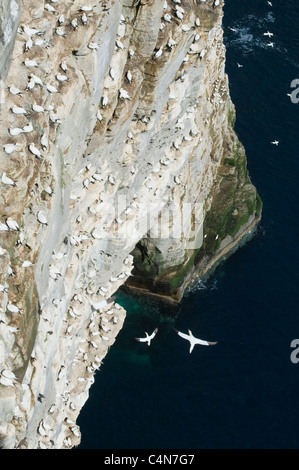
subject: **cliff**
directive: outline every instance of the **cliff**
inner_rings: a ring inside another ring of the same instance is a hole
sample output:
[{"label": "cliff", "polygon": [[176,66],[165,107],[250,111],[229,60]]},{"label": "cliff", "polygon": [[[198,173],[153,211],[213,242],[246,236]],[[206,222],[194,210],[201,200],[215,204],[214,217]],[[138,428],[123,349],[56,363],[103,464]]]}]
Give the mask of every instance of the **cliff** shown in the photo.
[{"label": "cliff", "polygon": [[223,2],[186,0],[120,0],[94,1],[87,5],[81,0],[67,0],[47,3],[42,0],[21,2],[21,14],[16,0],[5,0],[0,30],[5,52],[0,61],[2,85],[0,170],[1,174],[0,313],[0,435],[3,448],[72,448],[80,443],[80,430],[75,421],[86,401],[95,374],[122,326],[127,312],[113,300],[113,294],[124,285],[179,301],[194,272],[204,275],[236,246],[260,218],[261,202],[247,174],[245,152],[233,129],[235,110],[230,99],[222,31]]}]

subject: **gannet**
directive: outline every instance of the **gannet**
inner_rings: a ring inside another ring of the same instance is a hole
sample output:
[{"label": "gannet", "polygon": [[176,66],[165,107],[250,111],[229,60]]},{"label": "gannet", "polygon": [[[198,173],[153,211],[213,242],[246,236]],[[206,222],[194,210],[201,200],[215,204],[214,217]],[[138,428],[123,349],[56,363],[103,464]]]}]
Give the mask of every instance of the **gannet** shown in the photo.
[{"label": "gannet", "polygon": [[39,211],[37,215],[37,219],[40,223],[44,225],[48,225],[48,223],[44,213],[41,211]]},{"label": "gannet", "polygon": [[41,138],[41,144],[43,148],[44,151],[47,147],[48,149],[48,140],[46,134],[43,134]]},{"label": "gannet", "polygon": [[0,378],[0,384],[4,386],[14,386],[14,382],[12,380],[2,376]]},{"label": "gannet", "polygon": [[23,129],[21,128],[10,128],[9,131],[10,135],[15,136],[23,132]]},{"label": "gannet", "polygon": [[25,25],[23,25],[23,30],[28,37],[29,35],[29,37],[36,34],[37,34],[41,32],[36,29],[28,27]]},{"label": "gannet", "polygon": [[36,84],[33,78],[31,78],[28,83],[26,88],[27,92],[28,90],[32,90],[35,86]]},{"label": "gannet", "polygon": [[42,86],[43,86],[43,83],[41,79],[36,75],[32,73],[31,72],[30,77],[33,81],[34,79],[34,83],[39,85]]},{"label": "gannet", "polygon": [[9,301],[6,308],[7,308],[7,310],[11,313],[22,313],[19,308],[10,301]]},{"label": "gannet", "polygon": [[262,34],[265,36],[267,36],[272,37],[273,35],[274,34],[268,31]]},{"label": "gannet", "polygon": [[153,59],[156,59],[162,56],[163,51],[161,47],[155,52],[155,53],[153,57],[155,58]]},{"label": "gannet", "polygon": [[28,146],[29,149],[31,153],[37,157],[39,159],[43,158],[42,157],[41,153],[40,153],[39,149],[36,148],[34,144],[35,143],[30,143]]},{"label": "gannet", "polygon": [[151,335],[148,335],[147,331],[146,333],[145,331],[146,337],[142,338],[134,338],[139,342],[147,342],[148,346],[150,346],[151,341],[156,335],[158,331],[158,328],[156,328],[152,333]]},{"label": "gannet", "polygon": [[116,47],[119,49],[124,49],[124,45],[123,44],[120,40],[116,40]]},{"label": "gannet", "polygon": [[17,94],[21,95],[22,91],[21,93],[21,90],[16,87],[12,85],[10,87],[9,85],[9,90],[11,94],[15,95],[19,95]]},{"label": "gannet", "polygon": [[22,129],[23,132],[28,133],[33,131],[33,126],[31,122],[29,124],[24,126]]},{"label": "gannet", "polygon": [[87,12],[92,11],[93,7],[88,5],[85,5],[81,7],[80,6],[79,11],[82,11]]},{"label": "gannet", "polygon": [[1,222],[0,223],[0,231],[8,231],[9,229],[7,225]]},{"label": "gannet", "polygon": [[270,42],[268,43],[267,44],[268,47],[273,47],[274,45],[274,43],[272,42]]},{"label": "gannet", "polygon": [[25,58],[24,63],[27,67],[38,67],[38,62],[35,60],[26,59]]},{"label": "gannet", "polygon": [[9,216],[6,220],[6,224],[10,230],[14,230],[19,231],[19,226],[17,222],[13,219],[10,217]]},{"label": "gannet", "polygon": [[183,333],[179,331],[174,328],[178,335],[187,340],[190,342],[190,350],[189,352],[191,353],[195,345],[198,344],[208,346],[217,344],[217,342],[210,342],[203,340],[197,338],[193,336],[192,332],[189,329],[188,332],[189,333],[188,335]]},{"label": "gannet", "polygon": [[37,38],[34,43],[36,46],[43,46],[45,44],[45,40],[40,38]]},{"label": "gannet", "polygon": [[102,96],[102,105],[103,107],[107,106],[109,99],[108,101],[108,97],[106,94]]},{"label": "gannet", "polygon": [[56,87],[53,86],[49,84],[47,85],[46,86],[47,90],[51,93],[59,93],[59,92]]},{"label": "gannet", "polygon": [[7,369],[3,369],[1,372],[1,374],[2,376],[12,380],[16,380],[16,378],[15,374],[11,371]]},{"label": "gannet", "polygon": [[43,113],[45,110],[42,106],[34,104],[35,105],[32,105],[33,112],[34,111],[39,113]]},{"label": "gannet", "polygon": [[4,150],[7,154],[9,154],[13,153],[16,149],[17,145],[15,144],[7,144],[3,146]]},{"label": "gannet", "polygon": [[86,25],[88,21],[88,19],[85,13],[83,13],[81,17],[81,22],[82,20],[83,25]]},{"label": "gannet", "polygon": [[171,22],[172,18],[172,16],[168,13],[166,13],[163,17],[163,19],[167,22]]},{"label": "gannet", "polygon": [[21,107],[13,106],[11,109],[13,113],[19,115],[23,114],[27,114],[27,113],[26,109],[25,109]]},{"label": "gannet", "polygon": [[22,263],[22,267],[30,267],[34,265],[35,264],[27,260],[26,260]]},{"label": "gannet", "polygon": [[120,98],[125,99],[131,100],[131,98],[128,92],[125,90],[121,88],[120,87],[119,94]]},{"label": "gannet", "polygon": [[67,35],[66,31],[62,28],[61,27],[57,27],[55,30],[55,32],[58,36],[63,37],[65,37]]},{"label": "gannet", "polygon": [[244,66],[241,64],[237,63],[238,68],[242,68]]},{"label": "gannet", "polygon": [[57,80],[61,82],[68,81],[69,79],[66,75],[62,74],[57,74],[56,77]]},{"label": "gannet", "polygon": [[11,178],[7,177],[6,173],[4,172],[3,171],[1,179],[2,183],[6,184],[7,185],[15,186],[16,185],[15,180],[14,182]]},{"label": "gannet", "polygon": [[94,42],[90,43],[89,42],[88,47],[89,49],[94,50],[99,48],[99,45],[96,43],[92,43]]},{"label": "gannet", "polygon": [[55,14],[57,13],[57,10],[49,4],[45,4],[45,7],[44,7],[46,10]]},{"label": "gannet", "polygon": [[31,38],[31,37],[26,41],[24,49],[25,53],[26,52],[32,48],[33,46],[33,42]]},{"label": "gannet", "polygon": [[77,29],[78,25],[78,22],[76,18],[71,21],[71,25],[72,25],[74,29]]},{"label": "gannet", "polygon": [[279,141],[275,140],[276,141],[272,141],[271,144],[278,145],[279,143]]},{"label": "gannet", "polygon": [[177,9],[176,12],[176,16],[181,20],[183,20],[184,17],[182,12],[181,11]]},{"label": "gannet", "polygon": [[64,60],[60,65],[61,69],[65,72],[67,72],[68,68],[66,63]]}]

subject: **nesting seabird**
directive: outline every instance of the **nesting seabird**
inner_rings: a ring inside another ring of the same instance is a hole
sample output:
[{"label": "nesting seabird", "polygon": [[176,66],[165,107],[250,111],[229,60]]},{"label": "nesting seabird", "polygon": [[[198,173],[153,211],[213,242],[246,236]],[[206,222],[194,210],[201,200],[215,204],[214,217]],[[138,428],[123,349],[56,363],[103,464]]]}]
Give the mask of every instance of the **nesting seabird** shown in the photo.
[{"label": "nesting seabird", "polygon": [[139,342],[147,342],[148,346],[150,346],[151,341],[156,335],[158,331],[158,328],[156,328],[152,333],[151,335],[148,335],[147,331],[146,333],[145,331],[146,337],[142,338],[134,338]]},{"label": "nesting seabird", "polygon": [[22,129],[23,132],[28,133],[33,131],[33,126],[31,122],[29,124],[24,126]]},{"label": "nesting seabird", "polygon": [[30,260],[26,260],[22,263],[22,267],[27,268],[25,267],[30,267],[34,265],[35,264],[29,261]]},{"label": "nesting seabird", "polygon": [[54,7],[49,4],[45,4],[45,7],[44,7],[46,10],[55,14],[57,13],[57,11]]},{"label": "nesting seabird", "polygon": [[7,185],[15,186],[16,185],[15,181],[14,181],[10,178],[7,176],[5,172],[3,172],[2,175],[1,179],[2,183],[6,184]]},{"label": "nesting seabird", "polygon": [[117,49],[124,49],[124,45],[123,44],[120,40],[116,40],[116,45]]},{"label": "nesting seabird", "polygon": [[13,219],[10,217],[9,216],[6,220],[6,224],[10,230],[14,230],[19,231],[19,226],[17,222]]},{"label": "nesting seabird", "polygon": [[37,61],[33,59],[31,60],[26,58],[24,61],[24,64],[28,67],[38,67],[38,63]]},{"label": "nesting seabird", "polygon": [[68,81],[69,79],[66,75],[62,74],[57,73],[59,74],[56,75],[56,79],[61,82]]},{"label": "nesting seabird", "polygon": [[33,111],[40,113],[43,113],[45,110],[42,106],[35,104],[33,105],[32,106]]},{"label": "nesting seabird", "polygon": [[20,89],[12,85],[9,88],[10,93],[14,95],[21,95],[21,93],[22,93]]},{"label": "nesting seabird", "polygon": [[93,7],[89,5],[85,5],[81,7],[80,6],[79,11],[88,12],[92,11]]},{"label": "nesting seabird", "polygon": [[23,107],[13,106],[11,109],[14,114],[20,115],[27,114],[26,108],[25,110]]},{"label": "nesting seabird", "polygon": [[43,134],[41,138],[41,143],[43,150],[47,149],[48,147],[48,139],[46,135],[47,134]]},{"label": "nesting seabird", "polygon": [[119,97],[123,99],[126,99],[131,100],[131,98],[128,92],[125,90],[121,88],[120,87],[119,93]]},{"label": "nesting seabird", "polygon": [[48,224],[45,214],[41,211],[39,211],[37,215],[37,219],[40,223],[44,225],[48,225]]},{"label": "nesting seabird", "polygon": [[3,146],[4,150],[7,154],[11,154],[12,153],[16,150],[17,146],[16,144],[7,144]]},{"label": "nesting seabird", "polygon": [[155,53],[153,57],[155,58],[153,59],[156,59],[162,56],[163,51],[161,47],[156,51],[155,52]]},{"label": "nesting seabird", "polygon": [[185,334],[175,329],[174,329],[180,337],[181,337],[189,341],[190,343],[190,348],[189,352],[191,353],[193,349],[196,344],[208,346],[217,344],[217,342],[210,342],[203,340],[197,338],[193,336],[192,332],[189,330],[188,329],[188,334]]},{"label": "nesting seabird", "polygon": [[56,87],[53,86],[49,84],[46,85],[47,90],[51,93],[59,93],[59,92]]},{"label": "nesting seabird", "polygon": [[20,309],[10,301],[9,301],[6,308],[7,308],[7,312],[8,311],[11,313],[20,313],[20,314],[22,313]]},{"label": "nesting seabird", "polygon": [[16,136],[23,132],[23,129],[21,128],[10,128],[9,131],[10,135],[15,136]]},{"label": "nesting seabird", "polygon": [[0,223],[0,231],[8,231],[9,229],[7,225],[1,222]]},{"label": "nesting seabird", "polygon": [[89,49],[94,50],[99,48],[99,45],[96,43],[92,43],[94,42],[90,43],[89,42],[88,47]]},{"label": "nesting seabird", "polygon": [[78,22],[76,18],[74,18],[71,22],[72,27],[75,29],[77,29],[78,25]]},{"label": "nesting seabird", "polygon": [[30,143],[28,147],[31,153],[37,157],[39,160],[40,158],[41,160],[42,156],[39,149],[37,149],[33,143]]},{"label": "nesting seabird", "polygon": [[64,60],[60,65],[61,69],[65,72],[67,72],[68,68],[66,63]]}]

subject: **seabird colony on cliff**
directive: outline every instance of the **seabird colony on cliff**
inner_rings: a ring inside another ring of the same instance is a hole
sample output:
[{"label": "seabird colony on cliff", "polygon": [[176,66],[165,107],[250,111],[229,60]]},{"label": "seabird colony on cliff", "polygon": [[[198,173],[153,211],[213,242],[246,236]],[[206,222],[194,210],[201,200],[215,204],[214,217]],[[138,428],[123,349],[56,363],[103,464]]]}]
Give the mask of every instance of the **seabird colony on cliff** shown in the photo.
[{"label": "seabird colony on cliff", "polygon": [[[64,74],[57,72],[55,77],[59,85],[45,83],[43,79],[31,71],[28,75],[29,80],[25,89],[21,90],[12,84],[8,87],[10,95],[22,98],[32,91],[37,86],[47,90],[50,95],[64,93],[60,85],[69,81],[67,63],[62,60],[60,67]],[[14,106],[10,109],[14,115],[27,118],[29,122],[23,126],[10,128],[9,133],[12,137],[36,131],[30,119],[32,112],[45,117],[49,116],[49,122],[56,124],[60,123],[58,116],[50,112],[55,109],[51,104],[45,108],[41,103],[33,102],[30,110],[23,106]],[[97,316],[93,315],[90,327],[90,337],[95,338],[100,335],[103,341],[109,342],[111,329],[108,325],[108,317],[111,317],[114,324],[118,323],[118,316],[114,310],[122,308],[115,303],[114,308],[99,303],[93,303],[93,312],[100,312],[101,320],[99,324],[94,323]],[[25,54],[36,46],[48,48],[51,44],[41,37],[46,32],[22,24],[18,32],[27,36],[23,50]],[[94,340],[86,341],[80,346],[76,357],[77,361],[83,355],[85,362],[89,356],[93,358],[91,364],[87,366],[87,371],[92,372],[100,367],[101,361],[97,356],[91,355],[89,348],[97,349],[98,345]],[[47,133],[44,129],[40,139],[41,151],[31,137],[27,146],[30,153],[41,161],[45,158],[46,152],[49,148]],[[62,38],[66,36],[67,32],[64,28],[66,24],[66,18],[59,11],[59,2],[51,1],[58,4],[54,7],[49,4],[45,4],[45,11],[58,15],[57,26],[54,33]],[[76,32],[82,23],[83,27],[88,23],[93,7],[86,5],[79,8],[81,16],[81,24],[78,18],[73,18],[69,23]],[[3,370],[0,377],[0,384],[5,385],[14,385],[17,380],[11,371]],[[5,224],[1,222],[0,229],[5,232],[20,230],[18,222],[11,218],[7,218]],[[3,146],[6,155],[21,151],[22,146],[16,142],[9,142]],[[25,57],[23,65],[30,70],[39,69],[41,64],[38,59]],[[175,5],[175,18],[183,21],[185,12],[181,5],[181,0],[172,0]],[[38,426],[38,431],[41,436],[46,437],[52,429],[43,419]],[[8,300],[6,308],[9,315],[22,313],[18,306]],[[4,185],[16,186],[17,182],[2,172],[1,181]],[[44,212],[40,210],[36,215],[38,222],[43,226],[48,226],[48,221]],[[81,316],[79,311],[70,306],[68,314],[72,322]],[[132,100],[128,91],[120,87],[118,95],[121,100]],[[49,272],[54,281],[62,276],[58,268],[51,266]],[[110,279],[111,283],[118,282],[128,276],[130,272],[125,271]],[[141,342],[146,341],[148,346],[159,330],[155,329],[151,335],[146,334],[146,338],[137,338]],[[116,52],[126,49],[121,39],[117,39],[115,43]],[[164,49],[160,46],[154,53],[153,59],[158,59],[163,56]],[[87,47],[92,51],[97,51],[100,47],[98,43],[88,42]],[[161,19],[169,23],[174,19],[171,14],[166,12]],[[131,84],[134,79],[129,69],[125,74],[127,83]],[[22,262],[22,268],[28,268],[35,265],[29,259]],[[109,105],[108,95],[102,95],[102,107],[104,108]],[[169,37],[167,45],[169,52],[177,43]],[[104,298],[110,295],[109,290],[102,286],[100,293]],[[90,384],[90,380],[83,376],[78,378],[79,383]],[[70,430],[74,436],[80,436],[77,427],[73,426]],[[186,32],[190,31],[191,26],[182,23],[182,30]],[[73,445],[69,435],[63,443],[67,446]],[[110,76],[112,80],[116,80],[116,72],[110,68]],[[98,109],[96,116],[97,120],[103,122],[103,117]],[[72,323],[66,327],[66,338],[72,330]],[[62,368],[59,374],[59,380],[65,379],[65,372]],[[113,176],[109,175],[108,181],[113,185],[117,182]],[[8,285],[1,286],[0,291],[8,294]],[[10,277],[14,275],[13,270],[9,264],[7,273]],[[133,57],[135,53],[133,49],[128,49],[129,58]],[[46,398],[40,393],[37,399],[41,402]],[[197,17],[195,23],[196,28],[200,27],[200,21]],[[54,403],[48,410],[51,415],[54,411]],[[197,42],[200,36],[196,33],[193,41]],[[46,192],[52,195],[52,189],[48,186]],[[64,393],[63,398],[67,404],[69,398]],[[13,333],[19,332],[17,328],[10,327]],[[79,237],[74,237],[74,245],[78,243]],[[213,6],[217,7],[220,0],[215,0]],[[75,411],[75,405],[70,402],[70,408]],[[88,293],[92,296],[95,292],[89,288]],[[168,8],[167,1],[164,1],[164,9]],[[46,448],[44,443],[40,441],[40,447]],[[31,360],[36,360],[32,351]],[[78,296],[73,302],[79,302]],[[133,139],[132,133],[127,137]],[[179,180],[177,176],[175,181],[179,184]],[[121,16],[121,22],[126,21]],[[203,52],[198,56],[203,58]],[[20,234],[20,241],[24,235]],[[95,213],[91,207],[90,212]],[[99,180],[94,176],[94,181]],[[165,26],[161,24],[161,30]],[[142,122],[146,122],[146,116]],[[100,329],[94,331],[94,327]],[[5,320],[0,321],[6,324]],[[49,329],[48,333],[53,333]],[[86,189],[88,185],[84,185]]]}]

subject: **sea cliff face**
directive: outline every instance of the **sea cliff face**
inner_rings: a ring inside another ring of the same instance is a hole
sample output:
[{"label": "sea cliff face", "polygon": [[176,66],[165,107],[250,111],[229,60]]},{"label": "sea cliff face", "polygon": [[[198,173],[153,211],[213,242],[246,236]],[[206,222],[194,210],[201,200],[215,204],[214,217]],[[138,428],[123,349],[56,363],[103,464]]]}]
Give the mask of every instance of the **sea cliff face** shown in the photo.
[{"label": "sea cliff face", "polygon": [[6,0],[0,28],[5,51],[1,65],[2,88],[0,170],[1,174],[0,313],[0,435],[3,448],[72,448],[80,443],[80,430],[75,421],[86,401],[95,374],[122,326],[127,312],[113,300],[113,295],[123,284],[178,300],[194,272],[206,272],[223,254],[227,254],[259,220],[262,205],[247,173],[245,152],[233,130],[235,111],[230,99],[222,31],[223,2],[183,0],[119,0],[95,1],[87,5],[81,0],[47,3],[42,0],[21,2],[21,17],[17,1]]}]

